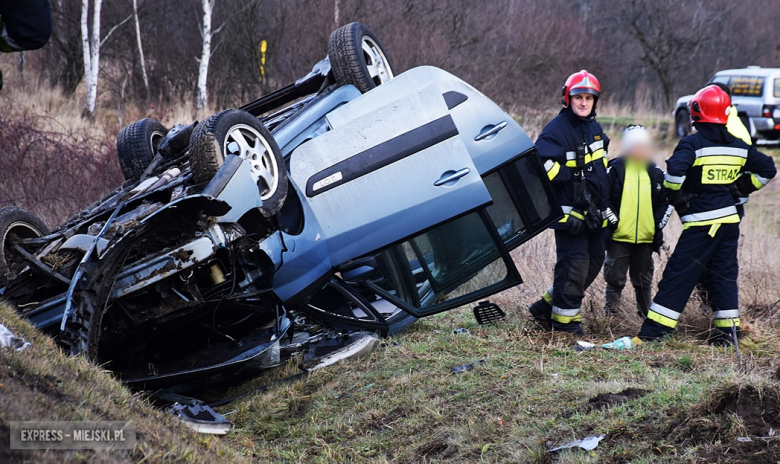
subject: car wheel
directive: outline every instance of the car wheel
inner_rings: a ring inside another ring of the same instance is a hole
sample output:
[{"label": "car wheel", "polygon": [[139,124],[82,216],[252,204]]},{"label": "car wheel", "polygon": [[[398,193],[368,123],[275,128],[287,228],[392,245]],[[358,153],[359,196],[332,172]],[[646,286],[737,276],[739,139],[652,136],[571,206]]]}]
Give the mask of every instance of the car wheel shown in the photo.
[{"label": "car wheel", "polygon": [[159,122],[150,118],[145,118],[129,125],[122,129],[117,140],[117,152],[121,169],[126,180],[139,180],[154,157],[160,140],[167,134],[168,130]]},{"label": "car wheel", "polygon": [[224,162],[226,155],[236,155],[250,162],[252,175],[258,183],[259,193],[263,203],[261,211],[266,218],[276,214],[283,206],[287,193],[288,182],[285,162],[276,141],[264,125],[256,118],[247,112],[235,109],[229,109],[216,114],[201,122],[194,130],[190,140],[190,154],[194,181],[198,183],[207,182],[211,180]]},{"label": "car wheel", "polygon": [[0,209],[0,288],[4,287],[10,280],[14,278],[19,267],[23,265],[23,262],[16,259],[15,254],[12,250],[13,241],[12,238],[24,239],[29,238],[34,238],[47,235],[51,232],[39,217],[24,209],[16,207],[5,207]]},{"label": "car wheel", "polygon": [[676,134],[678,138],[683,138],[690,134],[691,128],[690,116],[687,110],[681,110],[676,113],[675,120]]},{"label": "car wheel", "polygon": [[335,79],[341,85],[352,84],[363,94],[395,77],[395,72],[387,53],[378,38],[368,27],[361,23],[353,22],[334,31],[330,37],[328,47],[328,54]]}]

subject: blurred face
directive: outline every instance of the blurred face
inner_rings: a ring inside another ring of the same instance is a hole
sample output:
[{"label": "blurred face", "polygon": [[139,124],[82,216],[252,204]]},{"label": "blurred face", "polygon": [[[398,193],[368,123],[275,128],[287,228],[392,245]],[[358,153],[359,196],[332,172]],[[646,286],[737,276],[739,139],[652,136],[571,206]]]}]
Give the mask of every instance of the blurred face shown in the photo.
[{"label": "blurred face", "polygon": [[644,143],[636,143],[632,145],[624,152],[624,156],[631,160],[643,163],[650,161],[653,151],[652,143],[648,142]]},{"label": "blurred face", "polygon": [[570,105],[573,111],[577,116],[585,118],[589,116],[592,112],[595,101],[594,96],[590,94],[579,94],[570,96]]}]

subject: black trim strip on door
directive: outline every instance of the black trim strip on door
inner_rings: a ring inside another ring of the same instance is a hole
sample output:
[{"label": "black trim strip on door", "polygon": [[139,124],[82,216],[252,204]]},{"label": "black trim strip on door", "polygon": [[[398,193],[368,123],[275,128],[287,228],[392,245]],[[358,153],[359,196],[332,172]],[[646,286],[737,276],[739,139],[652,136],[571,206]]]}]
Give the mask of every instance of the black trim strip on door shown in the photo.
[{"label": "black trim strip on door", "polygon": [[331,166],[311,176],[308,180],[306,186],[306,195],[310,198],[375,171],[453,137],[459,134],[456,125],[449,114],[377,145]]}]

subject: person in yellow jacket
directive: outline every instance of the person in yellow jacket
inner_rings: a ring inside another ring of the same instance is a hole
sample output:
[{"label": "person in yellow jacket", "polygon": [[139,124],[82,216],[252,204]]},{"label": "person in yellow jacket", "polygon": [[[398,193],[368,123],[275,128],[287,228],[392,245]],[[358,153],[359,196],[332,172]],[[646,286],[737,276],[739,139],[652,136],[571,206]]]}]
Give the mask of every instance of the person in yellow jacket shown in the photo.
[{"label": "person in yellow jacket", "polygon": [[626,283],[628,273],[635,292],[638,312],[642,317],[646,316],[652,301],[652,283],[654,268],[652,253],[659,251],[663,241],[663,227],[668,219],[668,204],[663,187],[664,172],[651,161],[654,145],[652,137],[646,129],[638,124],[626,127],[621,144],[621,156],[609,162],[609,175],[611,186],[610,204],[607,215],[609,223],[606,233],[607,253],[604,268],[604,276],[606,283],[605,308],[606,314],[619,315],[621,306],[621,295]]}]

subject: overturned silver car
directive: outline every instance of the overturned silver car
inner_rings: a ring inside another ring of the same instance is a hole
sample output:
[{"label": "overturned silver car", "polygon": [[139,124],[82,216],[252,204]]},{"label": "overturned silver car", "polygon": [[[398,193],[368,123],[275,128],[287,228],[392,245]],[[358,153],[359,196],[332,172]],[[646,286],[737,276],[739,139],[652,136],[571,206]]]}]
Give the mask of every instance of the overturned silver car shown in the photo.
[{"label": "overturned silver car", "polygon": [[105,365],[134,388],[153,388],[234,374],[240,369],[273,367],[299,352],[316,360],[370,332],[384,336],[399,332],[419,318],[459,307],[522,282],[509,253],[560,218],[545,172],[532,143],[520,126],[487,97],[447,72],[431,67],[416,68],[396,76],[378,39],[362,24],[354,23],[333,33],[328,57],[297,83],[238,109],[223,111],[201,122],[169,131],[153,120],[142,120],[125,129],[119,139],[119,157],[128,182],[52,231],[30,213],[16,208],[0,209],[2,247],[3,297],[39,328],[52,334],[71,351]]}]

